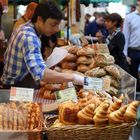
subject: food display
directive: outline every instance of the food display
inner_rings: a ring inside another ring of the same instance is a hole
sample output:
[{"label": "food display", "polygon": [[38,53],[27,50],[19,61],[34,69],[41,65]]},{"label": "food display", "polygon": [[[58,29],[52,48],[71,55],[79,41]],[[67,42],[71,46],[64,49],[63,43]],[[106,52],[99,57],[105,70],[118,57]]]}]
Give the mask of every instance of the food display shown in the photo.
[{"label": "food display", "polygon": [[[71,101],[69,101],[62,103],[59,107],[59,122],[57,119],[57,121],[60,124],[66,125],[73,124],[81,124],[83,125],[92,124],[97,127],[100,127],[110,125],[118,125],[124,123],[128,123],[135,122],[136,120],[136,116],[138,107],[140,103],[139,101],[133,101],[126,105],[124,105],[121,99],[117,99],[117,101],[111,102],[110,101],[105,99],[105,100],[99,103],[97,107],[95,101],[97,100],[92,101],[90,104],[86,104],[82,109],[79,103],[78,104]],[[57,123],[57,125],[56,124],[56,122],[55,121],[55,125],[59,126]],[[84,102],[88,102],[88,99],[87,101]],[[80,101],[79,101],[80,103],[82,102]]]},{"label": "food display", "polygon": [[4,103],[0,104],[0,130],[33,130],[41,130],[42,126],[42,120],[41,109],[39,105],[40,104],[34,103],[19,103],[11,102],[9,103]]}]

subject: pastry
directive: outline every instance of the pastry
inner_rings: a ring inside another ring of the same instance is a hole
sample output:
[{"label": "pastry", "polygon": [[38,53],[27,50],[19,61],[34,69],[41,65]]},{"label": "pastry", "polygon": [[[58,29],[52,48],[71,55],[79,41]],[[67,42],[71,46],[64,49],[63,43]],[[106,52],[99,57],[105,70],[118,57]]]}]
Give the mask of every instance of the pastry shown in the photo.
[{"label": "pastry", "polygon": [[108,113],[107,112],[109,107],[109,103],[105,102],[102,102],[104,103],[100,106],[99,107],[95,114],[93,118],[95,125],[96,126],[106,126],[106,125],[108,121]]},{"label": "pastry", "polygon": [[105,70],[100,68],[101,67],[96,67],[98,68],[94,68],[90,70],[88,70],[85,74],[86,76],[95,77],[101,77],[106,75],[106,71]]},{"label": "pastry", "polygon": [[63,60],[63,61],[74,62],[77,60],[77,56],[73,54],[69,53],[67,55]]},{"label": "pastry", "polygon": [[119,69],[114,65],[109,65],[111,66],[106,66],[104,69],[112,76],[116,79],[119,80],[121,79],[121,75]]},{"label": "pastry", "polygon": [[125,121],[129,123],[130,122],[134,122],[136,120],[137,116],[137,109],[140,103],[139,101],[133,101],[133,102],[129,104],[124,115]]},{"label": "pastry", "polygon": [[68,52],[76,55],[76,54],[79,49],[78,47],[74,46],[68,48]]},{"label": "pastry", "polygon": [[101,54],[97,54],[94,58],[96,63],[96,66],[102,67],[113,64],[115,61],[114,62],[114,57],[108,54],[100,53]]},{"label": "pastry", "polygon": [[93,57],[95,54],[95,52],[93,48],[89,47],[85,47],[80,49],[77,51],[77,56],[82,56]]},{"label": "pastry", "polygon": [[77,114],[79,111],[79,106],[75,103],[71,101],[67,101],[63,103],[59,106],[59,121],[64,124],[76,124],[78,121]]},{"label": "pastry", "polygon": [[62,65],[62,69],[69,69],[76,70],[77,66],[77,64],[73,62],[68,62],[64,61],[63,63],[62,61],[61,67]]},{"label": "pastry", "polygon": [[79,111],[77,115],[79,124],[89,124],[93,122],[93,118],[95,106],[94,104],[90,104],[88,105],[83,109],[80,111]]},{"label": "pastry", "polygon": [[127,106],[125,105],[123,106],[119,109],[115,111],[110,113],[109,116],[109,123],[112,124],[120,124],[124,122],[124,114],[126,110]]},{"label": "pastry", "polygon": [[122,101],[123,100],[119,99],[117,100],[109,107],[108,112],[109,113],[113,112],[119,109],[122,105]]},{"label": "pastry", "polygon": [[77,64],[83,64],[88,65],[92,63],[93,59],[91,58],[89,58],[85,56],[81,56],[77,58]]}]

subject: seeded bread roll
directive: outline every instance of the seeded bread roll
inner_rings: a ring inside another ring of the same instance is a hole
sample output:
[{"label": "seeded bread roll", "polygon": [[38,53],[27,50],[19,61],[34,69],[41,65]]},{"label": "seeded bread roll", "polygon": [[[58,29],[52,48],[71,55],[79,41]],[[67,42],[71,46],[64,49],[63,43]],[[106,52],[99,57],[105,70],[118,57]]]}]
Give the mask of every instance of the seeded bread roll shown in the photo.
[{"label": "seeded bread roll", "polygon": [[85,56],[81,56],[77,58],[77,64],[87,64],[88,65],[92,63],[93,59],[91,58],[89,58]]},{"label": "seeded bread roll", "polygon": [[77,52],[77,56],[84,56],[93,57],[95,54],[94,49],[90,47],[86,47],[79,49]]}]

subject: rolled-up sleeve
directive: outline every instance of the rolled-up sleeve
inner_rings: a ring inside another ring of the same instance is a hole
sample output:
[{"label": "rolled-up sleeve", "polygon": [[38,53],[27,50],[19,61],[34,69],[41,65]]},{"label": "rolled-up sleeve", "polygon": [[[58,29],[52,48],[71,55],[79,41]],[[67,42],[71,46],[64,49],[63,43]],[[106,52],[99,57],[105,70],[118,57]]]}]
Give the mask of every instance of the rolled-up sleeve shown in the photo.
[{"label": "rolled-up sleeve", "polygon": [[46,66],[45,62],[42,57],[42,55],[40,50],[41,46],[41,43],[39,39],[37,38],[39,37],[33,36],[26,36],[25,35],[26,39],[24,39],[24,44],[23,42],[24,47],[21,48],[23,48],[24,60],[26,64],[28,70],[36,82],[37,81],[42,80],[44,75],[44,72],[47,66]]}]

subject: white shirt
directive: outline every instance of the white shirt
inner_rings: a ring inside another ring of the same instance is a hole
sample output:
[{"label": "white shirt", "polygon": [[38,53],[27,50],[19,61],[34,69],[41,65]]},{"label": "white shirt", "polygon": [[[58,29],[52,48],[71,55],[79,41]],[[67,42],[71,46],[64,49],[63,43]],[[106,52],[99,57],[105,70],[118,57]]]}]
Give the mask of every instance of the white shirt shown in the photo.
[{"label": "white shirt", "polygon": [[131,13],[126,16],[124,20],[123,31],[123,32],[125,36],[125,43],[124,52],[127,57],[127,53],[128,47],[136,47],[140,46],[140,13],[139,15],[138,11],[135,11]]}]

